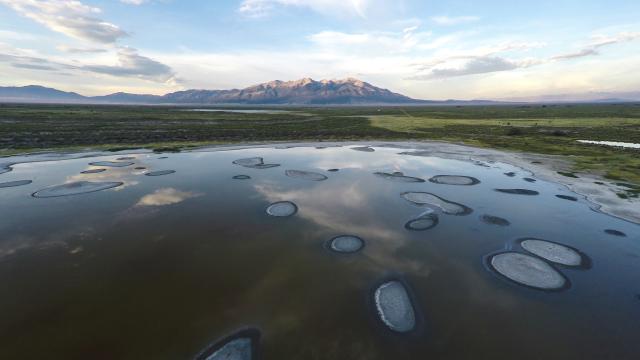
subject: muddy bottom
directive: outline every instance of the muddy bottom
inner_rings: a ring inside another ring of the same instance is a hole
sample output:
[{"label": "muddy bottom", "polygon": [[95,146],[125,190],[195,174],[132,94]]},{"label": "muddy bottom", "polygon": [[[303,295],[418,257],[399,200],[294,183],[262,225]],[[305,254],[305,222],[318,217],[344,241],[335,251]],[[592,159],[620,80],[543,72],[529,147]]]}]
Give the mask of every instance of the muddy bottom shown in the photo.
[{"label": "muddy bottom", "polygon": [[[279,146],[163,154],[127,154],[25,163],[4,158],[11,170],[0,174],[0,183],[23,182],[18,186],[0,188],[0,359],[193,359],[204,354],[277,359],[636,359],[640,351],[640,226],[593,210],[590,203],[558,184],[538,179],[528,171],[506,164],[446,159],[413,153],[407,148],[345,146],[324,148]],[[92,164],[104,165],[106,170],[92,174]]]}]

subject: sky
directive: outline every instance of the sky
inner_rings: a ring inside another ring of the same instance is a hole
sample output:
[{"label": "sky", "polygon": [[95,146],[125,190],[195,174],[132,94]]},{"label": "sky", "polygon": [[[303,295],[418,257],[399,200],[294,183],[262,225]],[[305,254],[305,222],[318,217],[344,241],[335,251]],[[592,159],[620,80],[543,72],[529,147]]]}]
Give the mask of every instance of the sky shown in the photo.
[{"label": "sky", "polygon": [[120,91],[138,93],[160,94],[187,89],[220,89],[241,88],[272,80],[293,80],[308,77],[318,80],[353,77],[418,99],[503,99],[554,94],[576,94],[596,92],[640,92],[640,0],[546,0],[528,1],[498,0],[469,1],[395,0],[32,0],[0,0],[0,86],[42,85],[89,95],[103,95]]}]

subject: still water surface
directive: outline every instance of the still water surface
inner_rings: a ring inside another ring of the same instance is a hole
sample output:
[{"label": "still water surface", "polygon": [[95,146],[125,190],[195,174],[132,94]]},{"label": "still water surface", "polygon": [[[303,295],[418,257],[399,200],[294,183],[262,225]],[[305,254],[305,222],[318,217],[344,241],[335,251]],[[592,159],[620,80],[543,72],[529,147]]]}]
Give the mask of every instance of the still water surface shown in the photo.
[{"label": "still water surface", "polygon": [[[340,147],[271,147],[158,155],[148,154],[119,155],[16,164],[0,176],[0,183],[22,182],[20,186],[0,187],[0,359],[191,359],[215,342],[241,330],[259,332],[258,350],[265,359],[540,359],[636,359],[640,351],[640,226],[592,210],[586,201],[557,184],[534,179],[530,173],[508,165],[411,155],[411,150],[377,147],[357,151],[347,145]],[[495,271],[521,260],[534,264],[510,279]],[[536,271],[552,271],[551,277],[514,281],[536,266]],[[404,312],[406,322],[394,322],[394,311]],[[393,295],[399,303],[377,304]],[[389,309],[386,322],[380,315],[380,309]],[[572,202],[555,195],[579,198]],[[109,162],[133,163],[124,167]],[[570,256],[563,266],[560,256]]]}]

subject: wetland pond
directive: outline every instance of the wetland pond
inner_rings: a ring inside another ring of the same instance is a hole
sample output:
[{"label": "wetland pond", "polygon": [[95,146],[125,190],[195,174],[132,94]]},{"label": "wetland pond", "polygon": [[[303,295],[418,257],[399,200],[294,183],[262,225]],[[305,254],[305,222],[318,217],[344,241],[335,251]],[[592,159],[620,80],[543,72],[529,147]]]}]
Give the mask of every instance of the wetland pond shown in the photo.
[{"label": "wetland pond", "polygon": [[443,158],[401,147],[344,145],[323,147],[274,146],[212,149],[170,154],[141,153],[50,155],[36,161],[27,157],[0,158],[0,359],[481,359],[637,359],[640,347],[640,226],[596,211],[588,201],[559,184],[538,179],[528,171],[508,164]]}]

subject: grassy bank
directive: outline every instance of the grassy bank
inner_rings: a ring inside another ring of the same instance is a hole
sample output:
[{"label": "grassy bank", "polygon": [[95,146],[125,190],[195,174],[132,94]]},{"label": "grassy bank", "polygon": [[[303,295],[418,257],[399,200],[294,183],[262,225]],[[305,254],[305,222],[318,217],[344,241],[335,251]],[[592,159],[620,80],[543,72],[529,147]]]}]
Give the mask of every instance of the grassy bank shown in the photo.
[{"label": "grassy bank", "polygon": [[444,140],[500,149],[569,156],[574,160],[575,170],[599,173],[611,179],[640,184],[640,155],[639,151],[608,148],[577,143],[577,139],[618,141],[640,143],[640,104],[612,105],[569,105],[438,107],[395,107],[285,108],[289,113],[267,114],[224,112],[195,112],[176,107],[61,105],[6,105],[0,105],[0,151],[3,155],[46,149],[82,149],[86,148],[117,149],[144,147],[166,150],[211,144],[242,142],[321,140]]}]

